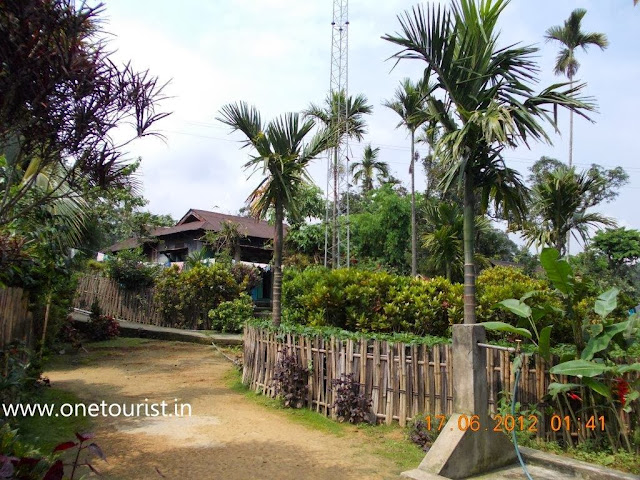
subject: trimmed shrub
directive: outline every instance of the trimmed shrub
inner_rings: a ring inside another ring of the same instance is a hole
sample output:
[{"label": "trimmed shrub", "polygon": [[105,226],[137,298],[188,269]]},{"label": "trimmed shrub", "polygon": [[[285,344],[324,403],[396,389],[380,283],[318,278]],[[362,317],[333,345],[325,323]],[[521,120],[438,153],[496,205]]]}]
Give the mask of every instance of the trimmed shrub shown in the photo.
[{"label": "trimmed shrub", "polygon": [[254,308],[252,300],[247,294],[242,293],[239,298],[231,301],[225,301],[221,303],[216,308],[209,311],[208,316],[211,321],[211,329],[225,333],[238,333],[242,332],[244,324],[248,321],[253,318],[253,310]]},{"label": "trimmed shrub", "polygon": [[[283,284],[283,316],[286,321],[311,326],[328,326],[358,332],[385,333],[404,332],[420,335],[449,336],[451,324],[463,322],[463,285],[453,284],[441,277],[426,279],[404,277],[381,271],[377,272],[354,269],[329,270],[322,267],[314,267],[301,271],[290,269],[285,270]],[[492,321],[503,321],[517,326],[520,319],[512,313],[495,307],[498,302],[508,298],[520,298],[526,293],[534,290],[538,292],[530,299],[533,305],[551,304],[558,307],[562,306],[561,300],[545,281],[529,277],[516,267],[494,267],[483,271],[477,279],[477,322]],[[545,325],[554,323],[554,338],[556,342],[571,341],[571,328],[560,312],[551,311],[538,322]]]},{"label": "trimmed shrub", "polygon": [[353,331],[384,333],[403,332],[441,336],[446,335],[451,324],[462,319],[461,289],[460,285],[453,285],[441,278],[426,280],[403,277],[384,272],[363,271],[354,269],[344,269],[330,270],[319,267],[302,271],[286,271],[283,284],[283,303],[285,320],[313,326],[331,326]]}]

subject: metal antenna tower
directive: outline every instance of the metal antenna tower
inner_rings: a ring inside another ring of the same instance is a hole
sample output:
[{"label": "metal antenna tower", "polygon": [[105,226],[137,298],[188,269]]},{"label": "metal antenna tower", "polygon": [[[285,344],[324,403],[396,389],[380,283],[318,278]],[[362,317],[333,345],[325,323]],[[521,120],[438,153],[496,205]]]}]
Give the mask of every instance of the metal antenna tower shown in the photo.
[{"label": "metal antenna tower", "polygon": [[333,11],[330,78],[330,116],[333,129],[336,133],[336,146],[329,154],[327,176],[325,232],[325,255],[324,264],[333,268],[348,267],[350,255],[349,192],[348,121],[348,25],[348,0],[333,0]]}]

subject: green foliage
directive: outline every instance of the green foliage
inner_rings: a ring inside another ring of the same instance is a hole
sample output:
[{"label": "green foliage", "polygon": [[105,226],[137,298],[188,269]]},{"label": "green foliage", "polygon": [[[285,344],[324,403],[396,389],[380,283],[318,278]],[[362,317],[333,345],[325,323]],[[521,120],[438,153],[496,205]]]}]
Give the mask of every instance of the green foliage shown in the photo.
[{"label": "green foliage", "polygon": [[613,198],[615,191],[623,182],[615,187],[607,183],[607,175],[599,174],[595,169],[578,173],[574,169],[561,164],[548,171],[543,170],[535,174],[536,183],[532,186],[532,207],[527,220],[523,225],[524,235],[530,245],[554,247],[564,254],[566,249],[567,236],[570,234],[585,241],[589,238],[590,228],[594,226],[615,226],[615,221],[591,210],[601,203]]},{"label": "green foliage", "polygon": [[27,401],[33,397],[38,387],[49,382],[41,381],[42,366],[38,356],[33,352],[20,344],[7,345],[3,350],[0,350],[0,357],[3,367],[0,373],[0,403],[7,404],[13,404]]},{"label": "green foliage", "polygon": [[[51,464],[51,458],[43,458],[38,449],[34,446],[23,440],[19,434],[18,429],[14,429],[7,423],[0,422],[0,450],[3,456],[19,458],[34,458],[33,465],[28,465],[28,462],[23,462],[23,465],[19,465],[9,476],[3,476],[3,478],[18,478],[28,480],[38,480],[44,478]],[[2,466],[7,461],[3,458]]]},{"label": "green foliage", "polygon": [[283,284],[284,314],[289,321],[312,326],[332,326],[351,331],[384,333],[405,332],[421,335],[446,335],[451,324],[461,319],[461,287],[452,285],[444,279],[438,278],[429,281],[398,276],[384,272],[375,272],[352,269],[328,270],[317,266],[301,272],[287,270]]},{"label": "green foliage", "polygon": [[594,237],[590,246],[594,250],[602,254],[607,258],[609,265],[617,274],[622,276],[629,273],[631,265],[636,264],[638,259],[640,259],[640,231],[636,230],[627,230],[623,227],[616,229],[609,229],[597,233]]},{"label": "green foliage", "polygon": [[110,340],[119,336],[120,332],[119,324],[114,317],[107,315],[96,315],[98,316],[91,315],[86,331],[89,338],[93,341],[101,341]]},{"label": "green foliage", "polygon": [[225,333],[242,333],[243,325],[253,317],[254,306],[251,297],[242,292],[238,298],[231,301],[222,301],[216,308],[209,311],[208,316],[211,321],[211,329]]},{"label": "green foliage", "polygon": [[[429,280],[408,278],[381,271],[353,269],[328,270],[322,267],[312,267],[302,271],[286,269],[283,284],[284,314],[288,322],[314,326],[330,326],[350,331],[378,333],[404,332],[419,335],[447,336],[451,325],[462,320],[462,286],[438,277]],[[494,267],[483,271],[478,279],[478,301],[477,314],[480,321],[500,321],[515,327],[521,326],[521,318],[513,312],[494,308],[504,298],[521,297],[532,289],[538,292],[528,300],[533,307],[539,307],[545,313],[535,319],[540,328],[553,321],[557,326],[555,341],[570,340],[571,328],[557,310],[563,303],[544,281],[530,278],[516,268],[504,267]]]},{"label": "green foliage", "polygon": [[261,275],[259,269],[250,265],[238,262],[231,265],[231,273],[234,279],[245,291],[249,291],[256,287],[261,281]]},{"label": "green foliage", "polygon": [[237,299],[245,287],[237,283],[228,266],[218,263],[210,265],[198,264],[187,271],[181,272],[175,266],[164,270],[158,277],[156,284],[156,298],[159,303],[159,307],[167,324],[174,326],[186,326],[194,329],[199,328],[210,329],[208,316],[208,312],[216,308],[223,302]]},{"label": "green foliage", "polygon": [[140,250],[123,250],[116,256],[110,258],[106,261],[108,276],[118,283],[120,287],[126,290],[135,290],[147,288],[153,285],[158,272],[161,267],[157,265],[146,265]]},{"label": "green foliage", "polygon": [[545,281],[528,276],[519,268],[499,266],[483,270],[478,277],[477,288],[477,314],[478,320],[483,322],[490,321],[504,322],[513,326],[525,326],[529,328],[529,324],[521,321],[522,316],[507,308],[496,308],[498,304],[506,299],[519,299],[529,292],[537,292],[526,300],[530,307],[539,309],[540,313],[535,319],[536,327],[540,329],[549,323],[554,323],[554,342],[571,342],[571,328],[567,321],[558,309],[562,307],[561,300]]},{"label": "green foliage", "polygon": [[410,268],[408,252],[410,251],[410,239],[411,204],[409,197],[398,195],[390,185],[386,185],[372,192],[369,203],[365,205],[365,210],[361,213],[351,215],[351,247],[356,258],[368,258],[388,265],[402,273],[407,273]]}]

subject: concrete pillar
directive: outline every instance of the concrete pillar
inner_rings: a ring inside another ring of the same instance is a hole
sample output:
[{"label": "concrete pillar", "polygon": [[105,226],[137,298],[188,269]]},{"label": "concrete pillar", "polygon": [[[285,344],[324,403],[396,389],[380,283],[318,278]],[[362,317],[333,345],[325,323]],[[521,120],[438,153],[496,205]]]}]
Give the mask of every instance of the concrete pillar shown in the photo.
[{"label": "concrete pillar", "polygon": [[484,327],[478,324],[459,324],[453,326],[453,411],[460,414],[488,416],[488,387],[486,369],[486,352],[484,348],[477,346],[478,342],[486,343],[486,335]]},{"label": "concrete pillar", "polygon": [[[478,342],[484,343],[486,336],[484,327],[479,324],[462,324],[453,326],[453,398],[454,412],[418,468],[414,470],[403,472],[403,477],[419,480],[427,480],[443,478],[460,479],[490,471],[515,462],[516,457],[513,446],[504,433],[492,431],[495,423],[488,414],[488,386],[486,368],[486,353],[484,348],[477,346]],[[468,428],[470,418],[477,414],[480,427],[476,432]]]}]

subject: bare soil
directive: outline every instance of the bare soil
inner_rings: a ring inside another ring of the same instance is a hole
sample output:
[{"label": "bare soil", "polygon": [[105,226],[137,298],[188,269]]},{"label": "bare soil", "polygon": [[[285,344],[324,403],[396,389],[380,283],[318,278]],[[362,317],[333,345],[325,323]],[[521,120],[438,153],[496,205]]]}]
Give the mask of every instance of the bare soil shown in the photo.
[{"label": "bare soil", "polygon": [[140,417],[96,418],[92,420],[97,442],[108,457],[108,463],[96,460],[95,465],[103,474],[103,478],[120,479],[214,479],[229,480],[252,479],[333,479],[383,480],[400,478],[395,461],[373,453],[364,435],[335,436],[294,422],[282,412],[268,408],[228,388],[228,375],[233,366],[211,347],[194,344],[151,341],[141,346],[95,350],[75,357],[46,373],[55,387],[72,391],[86,403],[112,403],[167,402],[171,413],[175,401],[191,404],[192,417]]}]

